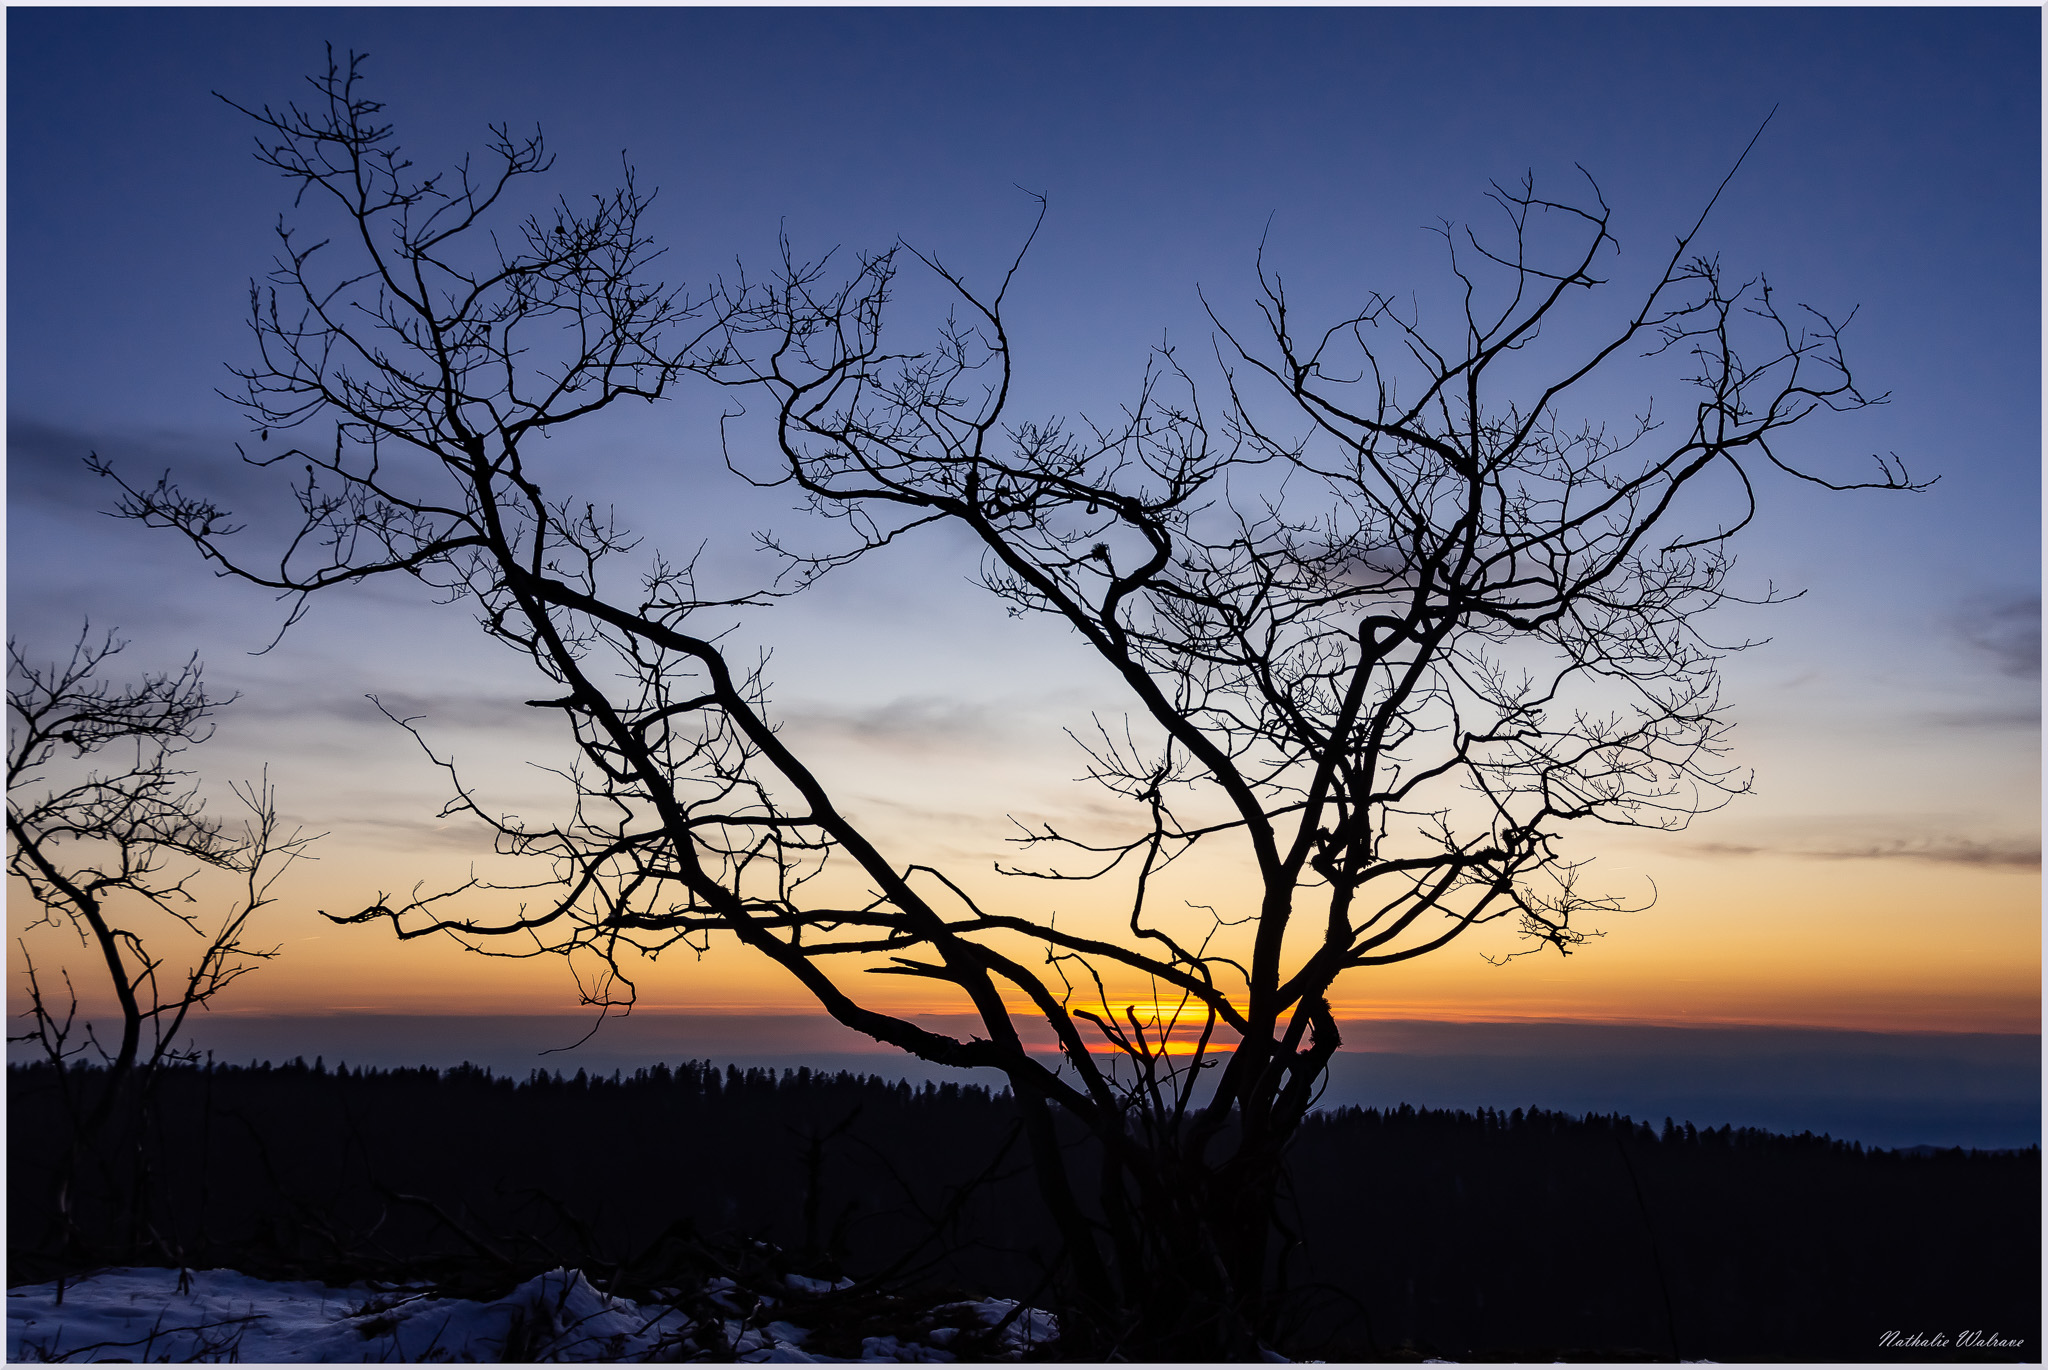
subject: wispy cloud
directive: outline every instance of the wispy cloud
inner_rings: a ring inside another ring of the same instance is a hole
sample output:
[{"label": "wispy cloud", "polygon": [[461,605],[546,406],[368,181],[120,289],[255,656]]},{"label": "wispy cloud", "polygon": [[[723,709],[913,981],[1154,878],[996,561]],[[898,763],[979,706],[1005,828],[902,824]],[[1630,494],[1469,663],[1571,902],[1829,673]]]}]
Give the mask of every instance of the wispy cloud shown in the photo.
[{"label": "wispy cloud", "polygon": [[1738,857],[1770,855],[1822,860],[1909,860],[2005,869],[2040,869],[2041,847],[2040,841],[2015,838],[1978,839],[1950,836],[1930,836],[1840,843],[1783,844],[1711,842],[1689,844],[1689,849],[1699,855]]},{"label": "wispy cloud", "polygon": [[[289,481],[303,466],[290,460],[271,470],[253,470],[244,455],[275,457],[292,445],[275,432],[267,445],[231,427],[176,429],[117,423],[85,427],[48,422],[29,415],[8,415],[8,496],[46,512],[70,515],[91,523],[86,537],[148,541],[152,536],[139,528],[99,516],[116,505],[121,495],[114,483],[90,472],[84,462],[90,454],[105,460],[131,486],[147,488],[166,475],[185,492],[217,499],[232,513],[231,523],[248,527],[253,541],[265,532],[297,529],[301,515]],[[181,545],[182,540],[157,536],[165,546]],[[69,560],[78,561],[82,549],[73,549]]]},{"label": "wispy cloud", "polygon": [[1927,715],[1927,720],[1933,725],[1946,728],[1996,730],[2039,731],[2042,723],[2041,711],[2038,702],[2007,706],[1986,705],[1982,707],[1945,710]]},{"label": "wispy cloud", "polygon": [[350,814],[326,820],[335,830],[346,830],[365,842],[381,848],[454,851],[477,857],[494,857],[495,833],[478,820],[452,821],[435,817],[434,809],[423,807],[416,819],[364,814]]},{"label": "wispy cloud", "polygon": [[931,696],[904,696],[876,705],[849,707],[814,702],[800,703],[777,712],[788,725],[812,735],[832,737],[878,747],[976,747],[994,744],[1009,732],[1008,711],[997,703]]},{"label": "wispy cloud", "polygon": [[231,439],[214,433],[118,428],[81,428],[47,422],[31,416],[10,414],[7,423],[9,497],[78,506],[82,502],[112,504],[114,488],[85,470],[84,459],[94,453],[113,462],[132,482],[152,482],[167,469],[189,485],[206,486],[243,465]]},{"label": "wispy cloud", "polygon": [[1963,606],[1955,625],[1956,633],[1967,643],[1986,655],[2002,674],[2017,678],[2039,680],[2042,674],[2041,599],[2039,592],[1980,598]]},{"label": "wispy cloud", "polygon": [[76,503],[76,492],[88,477],[82,462],[95,445],[86,434],[10,414],[7,425],[8,473],[9,496],[12,500],[54,503]]},{"label": "wispy cloud", "polygon": [[369,692],[316,692],[277,689],[251,690],[233,705],[237,716],[252,719],[284,718],[299,721],[323,719],[395,729],[385,712],[400,719],[418,719],[425,728],[508,729],[522,731],[535,726],[537,711],[524,707],[525,696],[499,691],[450,689],[422,691],[376,690],[374,703]]}]

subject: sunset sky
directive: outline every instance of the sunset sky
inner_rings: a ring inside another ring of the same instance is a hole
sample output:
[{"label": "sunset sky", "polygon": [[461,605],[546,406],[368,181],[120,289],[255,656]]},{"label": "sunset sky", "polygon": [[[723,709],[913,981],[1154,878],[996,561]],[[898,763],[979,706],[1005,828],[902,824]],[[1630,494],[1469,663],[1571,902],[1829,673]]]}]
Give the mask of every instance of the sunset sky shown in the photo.
[{"label": "sunset sky", "polygon": [[[281,957],[234,988],[228,1013],[557,1013],[575,1008],[575,986],[559,960],[492,961],[318,918],[467,871],[483,839],[437,818],[442,778],[364,696],[412,716],[508,809],[537,813],[560,797],[532,764],[561,758],[527,670],[453,611],[395,584],[327,597],[267,656],[282,610],[261,593],[214,579],[184,545],[102,516],[112,497],[80,464],[91,450],[145,479],[168,467],[232,492],[241,419],[216,392],[253,353],[244,312],[291,190],[252,159],[249,122],[211,92],[254,106],[302,97],[325,43],[369,53],[368,84],[423,169],[482,145],[488,123],[542,127],[559,157],[549,188],[574,197],[614,186],[622,150],[659,194],[652,224],[675,284],[772,259],[779,230],[808,255],[909,241],[978,281],[1002,269],[1047,197],[1047,223],[1012,291],[1019,414],[1113,415],[1162,339],[1208,354],[1199,289],[1226,320],[1250,318],[1259,242],[1296,294],[1332,317],[1373,291],[1448,299],[1436,221],[1481,219],[1490,180],[1570,186],[1584,166],[1614,208],[1622,272],[1668,252],[1767,115],[1777,112],[1701,238],[1737,277],[1766,271],[1781,298],[1856,317],[1844,343],[1861,383],[1890,403],[1798,429],[1801,458],[1852,479],[1875,452],[1940,481],[1924,494],[1839,494],[1774,482],[1739,550],[1738,592],[1804,587],[1796,603],[1728,612],[1712,636],[1772,639],[1726,665],[1738,762],[1755,770],[1755,794],[1675,835],[1584,835],[1613,889],[1659,896],[1578,953],[1488,965],[1497,936],[1342,984],[1347,1018],[1526,1019],[2035,1033],[2040,1010],[2040,14],[2011,10],[618,11],[14,9],[8,12],[8,631],[41,657],[65,653],[83,618],[128,637],[131,670],[203,656],[211,683],[242,694],[195,762],[216,783],[269,771],[289,820],[326,835],[267,921]],[[994,899],[1025,898],[990,875],[1008,820],[1085,822],[1098,802],[1062,729],[1121,706],[1107,679],[1050,623],[1019,623],[971,584],[973,553],[943,536],[918,543],[749,621],[744,642],[771,648],[774,714],[902,860],[942,865]],[[717,575],[756,575],[749,531],[803,526],[781,494],[739,489],[705,453],[726,395],[695,393],[557,437],[558,456],[588,469],[578,497],[612,501],[652,544],[705,553]],[[642,1004],[666,1013],[801,1013],[800,991],[728,944],[646,970]],[[1599,419],[1625,420],[1644,396],[1617,390]],[[37,958],[63,959],[64,940],[43,931]]]}]

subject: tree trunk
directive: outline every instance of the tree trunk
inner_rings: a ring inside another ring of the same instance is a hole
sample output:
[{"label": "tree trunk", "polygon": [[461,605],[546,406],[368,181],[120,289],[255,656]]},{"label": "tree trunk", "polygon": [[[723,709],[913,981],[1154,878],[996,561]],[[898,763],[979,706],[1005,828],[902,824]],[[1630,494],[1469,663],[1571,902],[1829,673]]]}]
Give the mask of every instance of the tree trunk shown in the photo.
[{"label": "tree trunk", "polygon": [[[1068,1244],[1076,1283],[1062,1326],[1062,1355],[1068,1358],[1149,1362],[1254,1361],[1271,1341],[1278,1303],[1272,1268],[1273,1209],[1278,1189],[1280,1147],[1267,1137],[1231,1136],[1221,1142],[1232,1149],[1221,1161],[1171,1147],[1145,1147],[1133,1138],[1097,1135],[1099,1223],[1084,1225],[1085,1241]],[[1079,1210],[1063,1165],[1054,1187],[1072,1212]],[[1094,1285],[1081,1271],[1091,1264],[1102,1272]]]}]

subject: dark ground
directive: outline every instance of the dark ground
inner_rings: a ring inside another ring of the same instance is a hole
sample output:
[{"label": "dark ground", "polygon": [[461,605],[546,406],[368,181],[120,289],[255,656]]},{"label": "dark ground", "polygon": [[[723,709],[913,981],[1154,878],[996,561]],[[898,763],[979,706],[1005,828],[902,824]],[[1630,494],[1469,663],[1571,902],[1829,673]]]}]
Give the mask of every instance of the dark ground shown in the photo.
[{"label": "dark ground", "polygon": [[[797,1270],[1057,1302],[1043,1275],[1055,1249],[1038,1213],[1007,1097],[969,1087],[912,1088],[848,1076],[660,1068],[617,1080],[534,1076],[518,1084],[477,1070],[342,1073],[295,1065],[181,1070],[165,1076],[150,1138],[153,1227],[189,1264],[326,1280],[427,1275],[476,1291],[564,1263],[630,1292],[719,1271],[756,1237],[780,1245]],[[2040,1152],[1875,1152],[1815,1137],[1641,1126],[1611,1116],[1346,1110],[1316,1116],[1297,1143],[1286,1220],[1301,1239],[1287,1266],[1295,1306],[1283,1350],[1326,1359],[2040,1360]],[[62,1129],[47,1068],[9,1069],[9,1281],[46,1280],[83,1259],[60,1249],[52,1202]],[[75,1190],[81,1230],[106,1229],[91,1173]],[[1962,1333],[2024,1339],[2020,1348],[1973,1353],[1956,1348]],[[1945,1345],[1886,1348],[1886,1333]]]}]

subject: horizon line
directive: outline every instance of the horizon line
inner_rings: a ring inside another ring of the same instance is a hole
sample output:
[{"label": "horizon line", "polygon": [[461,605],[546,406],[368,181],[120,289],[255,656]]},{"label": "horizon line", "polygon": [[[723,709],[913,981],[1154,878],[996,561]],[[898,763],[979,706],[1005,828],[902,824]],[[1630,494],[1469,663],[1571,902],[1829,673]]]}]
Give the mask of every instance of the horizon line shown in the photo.
[{"label": "horizon line", "polygon": [[[1438,1024],[1460,1026],[1561,1026],[1663,1028],[1714,1030],[1757,1029],[1928,1035],[2043,1035],[2039,1020],[2024,1026],[1957,1026],[1948,1024],[1876,1027],[1850,1023],[1734,1015],[1662,1015],[1518,1013],[1496,1011],[1483,1013],[1337,1013],[1339,1024]],[[504,1018],[569,1020],[594,1025],[601,1021],[641,1019],[762,1019],[807,1020],[848,1030],[821,1010],[777,1006],[702,1004],[639,1005],[630,1010],[602,1013],[586,1008],[521,1009],[500,1007],[416,1009],[366,1005],[337,1005],[305,1009],[213,1007],[207,1018],[214,1020],[292,1019],[297,1020],[390,1018],[417,1019],[473,1019]],[[901,1015],[913,1019],[975,1019],[967,1011],[920,1011]],[[889,1049],[886,1043],[875,1041],[877,1048]]]}]

